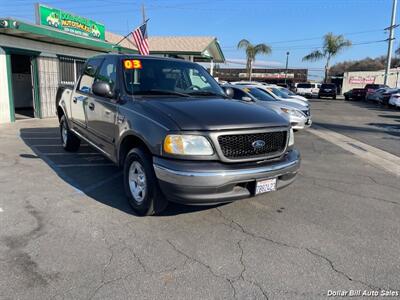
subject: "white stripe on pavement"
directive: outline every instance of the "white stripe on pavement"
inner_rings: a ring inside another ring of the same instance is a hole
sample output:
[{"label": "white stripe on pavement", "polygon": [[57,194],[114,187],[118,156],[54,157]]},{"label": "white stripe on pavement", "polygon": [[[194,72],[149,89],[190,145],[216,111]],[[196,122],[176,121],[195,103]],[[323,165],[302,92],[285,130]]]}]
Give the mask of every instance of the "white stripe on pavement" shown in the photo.
[{"label": "white stripe on pavement", "polygon": [[400,177],[400,157],[387,152],[341,134],[320,126],[314,126],[313,128],[309,128],[307,131],[348,151],[367,161],[372,165],[379,167],[396,175]]}]

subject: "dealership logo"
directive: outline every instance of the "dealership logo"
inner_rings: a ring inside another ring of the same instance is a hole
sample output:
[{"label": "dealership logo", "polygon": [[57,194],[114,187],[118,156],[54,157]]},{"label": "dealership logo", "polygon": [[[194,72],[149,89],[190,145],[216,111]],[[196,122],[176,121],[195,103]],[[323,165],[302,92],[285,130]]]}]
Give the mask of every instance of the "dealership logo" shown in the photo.
[{"label": "dealership logo", "polygon": [[252,147],[256,150],[258,150],[264,147],[265,145],[265,141],[261,140],[257,140],[252,143]]}]

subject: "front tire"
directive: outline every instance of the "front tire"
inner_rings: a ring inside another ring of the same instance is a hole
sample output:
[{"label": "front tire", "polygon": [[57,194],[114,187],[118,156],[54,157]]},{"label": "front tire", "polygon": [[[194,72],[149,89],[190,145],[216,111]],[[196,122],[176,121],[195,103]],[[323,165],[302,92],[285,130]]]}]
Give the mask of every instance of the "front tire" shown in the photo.
[{"label": "front tire", "polygon": [[77,152],[80,146],[80,139],[70,131],[65,115],[63,115],[60,120],[60,133],[62,146],[66,151],[71,152]]},{"label": "front tire", "polygon": [[147,152],[140,148],[133,148],[127,155],[124,164],[124,168],[123,172],[124,176],[124,187],[129,203],[136,213],[141,216],[146,216],[158,214],[166,208],[168,201],[164,198],[158,185],[158,182],[152,164],[152,158]]}]

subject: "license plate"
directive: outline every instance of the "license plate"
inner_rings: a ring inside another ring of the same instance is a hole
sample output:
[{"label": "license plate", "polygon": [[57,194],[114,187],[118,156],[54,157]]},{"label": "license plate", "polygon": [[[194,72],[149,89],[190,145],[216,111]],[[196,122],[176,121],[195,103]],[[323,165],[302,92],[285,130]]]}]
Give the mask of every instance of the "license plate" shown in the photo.
[{"label": "license plate", "polygon": [[256,195],[268,192],[275,191],[276,189],[276,178],[271,178],[273,179],[268,179],[260,181],[257,181],[256,186]]}]

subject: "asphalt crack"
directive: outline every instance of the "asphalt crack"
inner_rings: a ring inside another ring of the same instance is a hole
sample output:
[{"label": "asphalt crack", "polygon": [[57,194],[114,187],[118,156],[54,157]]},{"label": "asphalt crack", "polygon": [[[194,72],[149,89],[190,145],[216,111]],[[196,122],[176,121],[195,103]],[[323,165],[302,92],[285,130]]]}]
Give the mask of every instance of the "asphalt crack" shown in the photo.
[{"label": "asphalt crack", "polygon": [[313,251],[309,248],[303,248],[307,251],[312,255],[320,258],[326,261],[329,265],[332,270],[338,274],[342,275],[350,281],[359,283],[365,286],[366,286],[372,290],[381,290],[381,288],[373,286],[367,283],[360,280],[354,279],[343,271],[337,269],[334,264],[332,260],[331,260],[327,257],[323,255]]},{"label": "asphalt crack", "polygon": [[[261,239],[273,244],[302,251],[305,251],[314,256],[324,260],[329,263],[330,266],[333,271],[338,274],[345,277],[348,280],[352,282],[356,282],[361,284],[371,289],[375,289],[382,290],[382,288],[376,287],[360,280],[355,279],[350,276],[344,272],[340,270],[335,267],[333,261],[322,255],[313,251],[308,248],[291,245],[258,235],[248,231],[240,224],[236,221],[232,219],[227,218],[219,208],[216,208],[220,215],[225,221],[229,221],[229,224],[223,223],[224,224],[235,230],[238,230],[244,234],[257,239]],[[261,287],[259,283],[246,280],[244,280],[251,283],[258,287],[263,293],[268,300],[266,293]],[[242,278],[244,278],[244,270],[242,273]],[[243,263],[243,256],[241,259],[241,263]],[[231,226],[234,224],[236,226]]]}]

